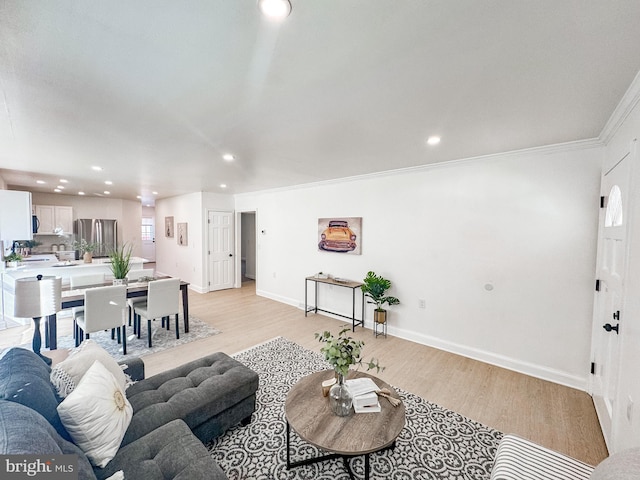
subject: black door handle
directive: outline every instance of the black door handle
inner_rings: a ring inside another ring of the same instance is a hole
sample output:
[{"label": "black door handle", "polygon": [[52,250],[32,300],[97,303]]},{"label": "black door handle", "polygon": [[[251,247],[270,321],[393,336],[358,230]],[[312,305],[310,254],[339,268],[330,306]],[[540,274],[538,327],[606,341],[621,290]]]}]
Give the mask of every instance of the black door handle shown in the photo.
[{"label": "black door handle", "polygon": [[230,254],[229,253],[229,257],[232,257],[234,255]]},{"label": "black door handle", "polygon": [[612,325],[608,323],[602,326],[608,332],[615,331],[617,335],[618,333],[619,335],[619,325],[612,326]]}]

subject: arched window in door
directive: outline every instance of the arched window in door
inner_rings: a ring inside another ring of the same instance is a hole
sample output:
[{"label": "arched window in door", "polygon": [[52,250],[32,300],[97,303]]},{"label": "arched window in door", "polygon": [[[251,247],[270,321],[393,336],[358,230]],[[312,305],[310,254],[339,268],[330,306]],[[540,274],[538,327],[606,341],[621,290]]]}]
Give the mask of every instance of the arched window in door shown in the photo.
[{"label": "arched window in door", "polygon": [[621,190],[616,184],[611,189],[608,199],[605,216],[605,227],[615,227],[623,225],[623,208]]}]

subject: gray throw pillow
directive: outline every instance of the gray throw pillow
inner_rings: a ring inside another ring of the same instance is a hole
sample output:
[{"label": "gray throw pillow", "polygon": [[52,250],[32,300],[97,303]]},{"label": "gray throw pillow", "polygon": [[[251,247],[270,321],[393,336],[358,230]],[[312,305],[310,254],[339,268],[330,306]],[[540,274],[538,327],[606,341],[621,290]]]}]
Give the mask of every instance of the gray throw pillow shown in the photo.
[{"label": "gray throw pillow", "polygon": [[595,468],[590,477],[590,480],[640,480],[640,448],[635,448],[620,452],[609,457],[602,462]]}]

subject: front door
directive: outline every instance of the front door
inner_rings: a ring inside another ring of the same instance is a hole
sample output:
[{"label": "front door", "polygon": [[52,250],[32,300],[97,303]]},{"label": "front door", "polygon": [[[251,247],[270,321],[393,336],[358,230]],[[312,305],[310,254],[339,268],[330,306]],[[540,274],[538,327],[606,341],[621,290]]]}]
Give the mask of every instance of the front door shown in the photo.
[{"label": "front door", "polygon": [[624,274],[627,264],[626,246],[627,226],[627,188],[630,171],[631,155],[627,154],[615,165],[603,174],[601,185],[601,194],[604,198],[599,221],[599,231],[597,265],[597,275],[599,291],[595,295],[592,341],[592,394],[607,446],[611,449],[612,415],[618,387],[619,359],[621,340],[625,327],[623,304]]},{"label": "front door", "polygon": [[209,291],[233,288],[234,284],[234,267],[233,248],[234,244],[233,239],[233,216],[231,212],[208,212],[208,246],[209,268]]}]

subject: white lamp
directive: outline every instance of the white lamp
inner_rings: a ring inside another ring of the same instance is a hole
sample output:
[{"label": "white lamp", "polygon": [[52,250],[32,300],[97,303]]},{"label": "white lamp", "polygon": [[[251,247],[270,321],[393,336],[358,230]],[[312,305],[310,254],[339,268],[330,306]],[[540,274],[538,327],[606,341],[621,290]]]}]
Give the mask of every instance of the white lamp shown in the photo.
[{"label": "white lamp", "polygon": [[46,363],[50,364],[51,360],[40,353],[41,344],[40,321],[41,317],[53,315],[57,313],[61,308],[61,277],[38,275],[37,277],[30,277],[17,279],[15,286],[14,316],[22,318],[33,318],[34,322],[34,333],[32,343],[33,351],[41,357]]}]

